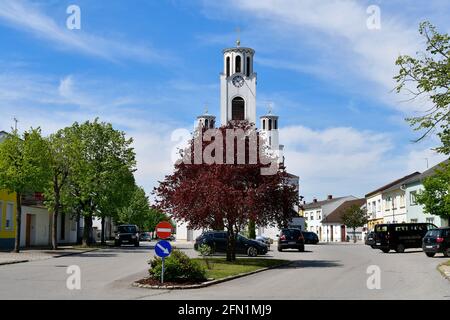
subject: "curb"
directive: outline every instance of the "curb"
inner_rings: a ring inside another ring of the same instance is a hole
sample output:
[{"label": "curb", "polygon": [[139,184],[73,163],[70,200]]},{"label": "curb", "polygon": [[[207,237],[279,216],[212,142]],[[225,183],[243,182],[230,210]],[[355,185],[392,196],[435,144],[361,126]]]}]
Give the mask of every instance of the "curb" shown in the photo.
[{"label": "curb", "polygon": [[[443,265],[447,263],[448,262],[444,262],[440,264],[439,264],[437,268],[438,270],[444,278],[450,281],[450,267]],[[445,271],[445,269],[448,269],[448,271]]]},{"label": "curb", "polygon": [[286,263],[275,266],[267,267],[263,268],[253,271],[245,273],[241,273],[216,280],[209,281],[197,284],[184,286],[178,285],[171,286],[157,285],[151,285],[141,284],[137,282],[133,282],[132,285],[134,287],[149,289],[177,290],[196,289],[207,287],[217,284],[229,281],[258,273],[273,269],[282,267],[290,265],[294,263],[294,260]]},{"label": "curb", "polygon": [[7,265],[17,264],[22,263],[28,262],[31,260],[19,260],[15,261],[10,261],[4,262],[0,262],[0,266]]},{"label": "curb", "polygon": [[36,261],[41,261],[43,260],[54,259],[69,256],[80,254],[82,254],[94,251],[99,250],[99,248],[94,248],[92,249],[80,252],[78,252],[62,253],[62,254],[57,256],[53,256],[41,259],[34,259],[36,260],[30,259],[20,260],[14,261],[0,262],[0,266],[16,264],[29,262]]}]

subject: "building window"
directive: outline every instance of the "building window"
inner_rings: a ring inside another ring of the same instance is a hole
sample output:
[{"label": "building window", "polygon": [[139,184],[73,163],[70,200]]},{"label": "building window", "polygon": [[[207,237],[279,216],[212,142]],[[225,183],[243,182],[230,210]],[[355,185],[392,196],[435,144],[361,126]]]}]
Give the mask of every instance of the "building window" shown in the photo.
[{"label": "building window", "polygon": [[310,218],[311,216],[311,220],[314,220],[314,214],[312,212]]},{"label": "building window", "polygon": [[269,131],[272,130],[272,119],[269,119],[268,122],[268,129]]},{"label": "building window", "polygon": [[274,129],[277,130],[278,128],[277,124],[277,120],[274,120]]},{"label": "building window", "polygon": [[410,223],[418,223],[418,219],[410,219]]},{"label": "building window", "polygon": [[400,207],[403,208],[405,207],[405,197],[402,193],[402,195],[400,195]]},{"label": "building window", "polygon": [[227,57],[226,60],[226,76],[229,77],[230,75],[230,57]]},{"label": "building window", "polygon": [[13,228],[13,214],[14,204],[12,203],[7,203],[6,210],[6,216],[5,229],[8,230],[12,230]]},{"label": "building window", "polygon": [[244,99],[240,97],[237,97],[232,100],[232,120],[245,120],[245,104]]},{"label": "building window", "polygon": [[417,191],[414,191],[410,192],[410,204],[413,205],[417,205],[416,194],[417,196]]},{"label": "building window", "polygon": [[377,212],[380,212],[381,210],[381,200],[378,200],[377,207]]},{"label": "building window", "polygon": [[321,218],[321,214],[320,216],[321,212],[322,211],[316,211],[317,220],[320,220]]},{"label": "building window", "polygon": [[240,56],[236,56],[235,62],[236,66],[235,67],[236,73],[240,73],[241,71],[241,58]]},{"label": "building window", "polygon": [[247,70],[247,74],[246,74],[248,78],[250,75],[251,70],[250,57],[247,57],[247,65],[246,63]]},{"label": "building window", "polygon": [[266,120],[263,120],[263,130],[265,130],[266,126]]},{"label": "building window", "polygon": [[435,218],[433,217],[427,217],[426,219],[426,223],[429,223],[434,224],[434,222]]}]

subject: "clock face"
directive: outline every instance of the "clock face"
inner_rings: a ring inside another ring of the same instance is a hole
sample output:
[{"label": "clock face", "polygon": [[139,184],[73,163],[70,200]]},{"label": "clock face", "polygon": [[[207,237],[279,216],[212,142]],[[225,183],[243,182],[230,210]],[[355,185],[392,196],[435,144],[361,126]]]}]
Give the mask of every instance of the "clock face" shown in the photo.
[{"label": "clock face", "polygon": [[242,87],[244,85],[245,81],[243,77],[239,75],[233,78],[232,82],[235,87]]}]

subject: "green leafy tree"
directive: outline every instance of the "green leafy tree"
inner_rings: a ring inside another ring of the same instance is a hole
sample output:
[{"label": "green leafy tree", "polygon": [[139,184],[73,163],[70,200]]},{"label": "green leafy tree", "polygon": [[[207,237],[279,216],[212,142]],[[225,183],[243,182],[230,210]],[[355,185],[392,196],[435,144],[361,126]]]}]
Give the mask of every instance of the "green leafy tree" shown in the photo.
[{"label": "green leafy tree", "polygon": [[57,227],[58,217],[62,210],[64,208],[68,207],[63,199],[64,188],[66,187],[69,179],[71,165],[77,155],[79,148],[76,138],[68,128],[59,130],[57,133],[51,135],[47,140],[49,153],[48,161],[49,167],[49,180],[44,193],[45,195],[45,204],[49,211],[52,212],[52,247],[55,251],[57,248]]},{"label": "green leafy tree", "polygon": [[103,218],[108,215],[115,215],[119,208],[123,206],[126,199],[123,195],[134,188],[134,179],[131,173],[135,171],[135,154],[131,145],[133,139],[127,139],[123,132],[115,130],[110,123],[101,122],[96,119],[92,122],[88,121],[82,124],[75,123],[68,129],[73,136],[79,149],[71,165],[68,185],[64,198],[69,206],[84,220],[83,245],[89,246],[92,232],[92,220],[94,216]]},{"label": "green leafy tree", "polygon": [[[353,233],[355,236],[356,230],[357,228],[362,227],[367,223],[368,219],[366,210],[361,208],[361,207],[356,205],[352,205],[346,210],[342,216],[342,220],[343,224],[352,229],[353,229]],[[356,242],[356,237],[354,237],[354,242]]]},{"label": "green leafy tree", "polygon": [[148,228],[151,212],[149,199],[142,187],[135,186],[133,193],[129,202],[128,206],[121,209],[119,211],[118,219],[120,223],[125,223],[136,224],[140,230],[144,230]]},{"label": "green leafy tree", "polygon": [[416,195],[416,202],[424,206],[424,211],[427,213],[439,216],[445,219],[450,219],[450,163],[441,164],[441,168],[436,170],[435,174],[429,177],[425,178],[423,182],[424,190],[420,192]]},{"label": "green leafy tree", "polygon": [[422,139],[429,134],[436,131],[443,144],[436,149],[441,153],[450,154],[450,130],[449,126],[450,114],[449,106],[450,100],[450,95],[449,91],[450,85],[450,36],[447,34],[441,34],[437,32],[435,27],[429,22],[420,23],[419,32],[425,39],[427,45],[425,53],[418,53],[416,58],[407,55],[399,56],[395,64],[400,67],[399,74],[394,78],[397,82],[396,89],[398,93],[405,91],[412,95],[412,99],[426,97],[432,104],[428,111],[418,116],[407,119],[414,129],[424,132],[417,141]]},{"label": "green leafy tree", "polygon": [[15,252],[20,252],[21,228],[21,213],[22,215],[21,200],[23,194],[30,192],[39,192],[43,191],[49,176],[48,157],[48,145],[41,134],[41,129],[32,129],[20,136],[16,129],[10,134],[6,138],[0,145],[0,189],[5,189],[12,193],[16,192],[16,202],[17,208],[16,223]]}]

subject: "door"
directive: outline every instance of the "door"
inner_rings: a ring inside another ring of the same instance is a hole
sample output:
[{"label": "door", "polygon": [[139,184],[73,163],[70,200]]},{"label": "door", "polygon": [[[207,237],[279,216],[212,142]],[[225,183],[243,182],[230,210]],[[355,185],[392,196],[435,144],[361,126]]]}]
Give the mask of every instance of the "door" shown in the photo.
[{"label": "door", "polygon": [[[346,230],[345,225],[342,225],[341,228],[341,242],[346,242]],[[354,235],[353,235],[354,237],[356,236]]]},{"label": "door", "polygon": [[330,241],[333,242],[334,242],[334,234],[333,225],[331,225],[330,228],[330,234],[331,232],[330,238],[331,236]]},{"label": "door", "polygon": [[32,216],[31,214],[27,214],[26,217],[26,245],[27,247],[31,246],[31,238],[32,220]]}]

